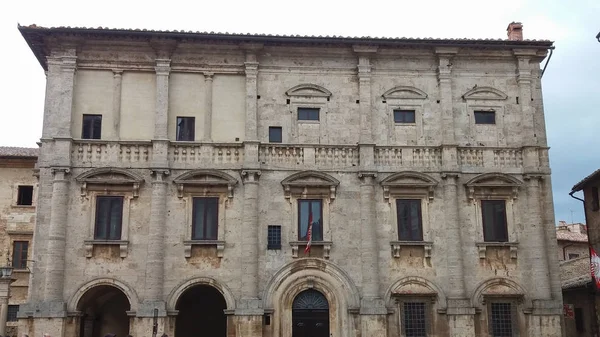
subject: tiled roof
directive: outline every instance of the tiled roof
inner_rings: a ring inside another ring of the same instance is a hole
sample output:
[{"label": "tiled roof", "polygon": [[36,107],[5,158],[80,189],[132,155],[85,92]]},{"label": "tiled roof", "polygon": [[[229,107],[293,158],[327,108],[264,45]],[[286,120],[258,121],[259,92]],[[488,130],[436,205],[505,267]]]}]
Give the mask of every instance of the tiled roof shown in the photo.
[{"label": "tiled roof", "polygon": [[591,275],[581,275],[581,276],[571,279],[562,282],[562,289],[567,289],[580,287],[585,286],[590,283],[592,282]]},{"label": "tiled roof", "polygon": [[556,231],[557,240],[567,241],[580,242],[588,242],[588,238],[586,234],[573,232],[566,230],[560,230]]},{"label": "tiled roof", "polygon": [[63,34],[84,36],[109,37],[125,37],[148,38],[152,37],[194,40],[218,40],[240,42],[261,43],[266,44],[273,43],[278,44],[285,43],[290,44],[299,43],[315,45],[334,44],[381,46],[398,46],[413,47],[417,46],[444,47],[515,48],[551,49],[554,42],[547,40],[526,40],[520,41],[504,39],[473,39],[461,38],[455,39],[451,38],[439,39],[434,38],[378,37],[363,36],[359,37],[339,36],[291,35],[207,32],[194,31],[133,29],[97,27],[44,27],[33,24],[24,26],[19,25],[18,28],[43,67],[47,68],[45,57],[44,42],[42,37],[53,34],[59,35]]},{"label": "tiled roof", "polygon": [[577,258],[560,262],[560,274],[562,287],[563,289],[572,288],[583,286],[592,281],[591,277],[589,256],[585,256]]},{"label": "tiled roof", "polygon": [[12,147],[0,147],[0,157],[6,157],[29,158],[37,158],[39,153],[39,149],[35,148]]},{"label": "tiled roof", "polygon": [[573,186],[571,193],[579,191],[583,189],[587,183],[595,179],[600,178],[600,168],[589,175]]}]

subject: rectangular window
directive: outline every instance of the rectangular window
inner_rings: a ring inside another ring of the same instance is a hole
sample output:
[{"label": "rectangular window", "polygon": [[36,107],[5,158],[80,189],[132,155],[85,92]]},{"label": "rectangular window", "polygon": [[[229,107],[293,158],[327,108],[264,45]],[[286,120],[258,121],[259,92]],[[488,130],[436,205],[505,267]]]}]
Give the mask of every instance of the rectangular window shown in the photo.
[{"label": "rectangular window", "polygon": [[197,198],[193,198],[193,217],[192,240],[217,240],[218,228],[218,211],[219,197],[199,197]]},{"label": "rectangular window", "polygon": [[415,110],[404,110],[398,109],[393,111],[394,113],[394,122],[397,123],[415,123]]},{"label": "rectangular window", "polygon": [[421,206],[421,199],[396,199],[397,213],[398,229],[399,241],[423,241]]},{"label": "rectangular window", "polygon": [[195,141],[195,117],[177,117],[177,121],[176,140],[179,141]]},{"label": "rectangular window", "polygon": [[28,249],[28,241],[13,241],[12,267],[16,269],[27,269]]},{"label": "rectangular window", "polygon": [[490,315],[491,327],[491,336],[498,337],[509,337],[513,336],[513,324],[512,303],[491,303],[491,311]]},{"label": "rectangular window", "polygon": [[18,186],[18,192],[17,205],[32,205],[33,197],[33,186],[27,186],[22,185]]},{"label": "rectangular window", "polygon": [[94,239],[99,240],[120,240],[121,238],[122,219],[123,211],[123,196],[98,196],[96,200],[96,207],[95,228]]},{"label": "rectangular window", "polygon": [[474,111],[475,120],[475,124],[494,124],[496,123],[495,118],[495,111]]},{"label": "rectangular window", "polygon": [[403,302],[403,318],[404,336],[409,337],[423,337],[427,336],[426,321],[426,303],[422,302]]},{"label": "rectangular window", "polygon": [[580,254],[574,253],[569,253],[568,256],[569,261],[571,259],[579,258]]},{"label": "rectangular window", "polygon": [[574,311],[574,315],[576,330],[579,332],[584,332],[585,330],[583,309],[581,308],[575,308]]},{"label": "rectangular window", "polygon": [[82,131],[82,139],[101,139],[101,135],[102,115],[98,115],[84,114],[83,116]]},{"label": "rectangular window", "polygon": [[269,129],[269,142],[274,143],[282,143],[282,127],[278,127],[270,126]]},{"label": "rectangular window", "polygon": [[8,305],[8,310],[7,321],[12,322],[16,322],[17,320],[17,314],[19,310],[19,305]]},{"label": "rectangular window", "polygon": [[323,241],[322,214],[322,199],[304,199],[302,200],[298,200],[298,239],[301,241],[308,241],[308,234],[309,224],[311,224],[311,233],[312,241]]},{"label": "rectangular window", "polygon": [[299,106],[298,111],[298,120],[306,120],[319,121],[319,117],[320,109],[318,108],[300,108]]},{"label": "rectangular window", "polygon": [[483,224],[484,236],[484,242],[508,242],[508,234],[506,218],[506,208],[504,200],[482,200],[481,203]]},{"label": "rectangular window", "polygon": [[273,250],[277,250],[281,249],[281,226],[277,225],[270,225],[269,227],[268,225],[267,249]]},{"label": "rectangular window", "polygon": [[591,188],[592,200],[592,210],[595,211],[596,211],[600,210],[600,202],[599,197],[600,199],[598,187],[593,187]]}]

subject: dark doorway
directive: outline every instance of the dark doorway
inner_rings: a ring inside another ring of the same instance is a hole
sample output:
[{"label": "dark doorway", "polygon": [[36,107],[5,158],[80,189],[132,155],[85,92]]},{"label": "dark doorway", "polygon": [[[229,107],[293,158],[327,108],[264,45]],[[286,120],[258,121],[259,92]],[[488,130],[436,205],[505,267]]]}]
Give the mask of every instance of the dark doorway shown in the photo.
[{"label": "dark doorway", "polygon": [[293,333],[292,337],[329,337],[329,307],[328,302],[324,295],[318,291],[310,289],[304,291],[297,295],[293,302],[292,309]]},{"label": "dark doorway", "polygon": [[176,319],[175,337],[196,337],[201,336],[222,337],[226,337],[227,321],[224,312],[226,308],[226,303],[224,298],[220,292],[211,286],[200,285],[187,290],[182,294],[177,303],[176,308],[179,312]]},{"label": "dark doorway", "polygon": [[77,309],[83,314],[80,318],[80,326],[79,337],[102,337],[110,333],[116,334],[119,337],[123,337],[129,335],[129,318],[126,312],[130,310],[130,304],[126,295],[120,290],[111,286],[97,286],[87,291],[79,301]]}]

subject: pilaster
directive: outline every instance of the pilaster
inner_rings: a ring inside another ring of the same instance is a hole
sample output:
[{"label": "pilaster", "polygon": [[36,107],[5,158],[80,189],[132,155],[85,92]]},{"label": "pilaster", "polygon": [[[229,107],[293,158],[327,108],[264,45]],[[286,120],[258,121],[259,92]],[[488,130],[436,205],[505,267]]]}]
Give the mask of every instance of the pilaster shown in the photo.
[{"label": "pilaster", "polygon": [[0,336],[6,336],[6,325],[7,321],[8,309],[10,294],[10,287],[11,283],[15,281],[15,279],[8,277],[4,277],[0,276]]},{"label": "pilaster", "polygon": [[42,138],[71,138],[71,122],[73,99],[74,81],[77,62],[76,51],[75,47],[69,47],[58,51],[54,51],[47,61],[48,65],[46,95],[44,111],[44,121]]},{"label": "pilaster", "polygon": [[363,287],[362,292],[363,298],[379,298],[379,279],[378,256],[379,252],[376,234],[376,220],[374,183],[377,176],[375,172],[370,172],[366,171],[357,173],[360,180],[360,195],[361,233],[361,259],[362,281]]},{"label": "pilaster", "polygon": [[246,57],[244,64],[246,79],[246,117],[245,140],[250,141],[258,141],[257,126],[257,85],[258,69],[259,65],[256,52],[262,49],[262,45],[256,44],[245,44],[241,46],[245,51]]},{"label": "pilaster", "polygon": [[358,56],[357,74],[359,85],[359,104],[360,128],[359,143],[362,144],[373,143],[373,137],[377,132],[377,126],[380,124],[376,110],[371,109],[371,68],[370,58],[377,53],[377,47],[365,46],[353,46],[354,51]]},{"label": "pilaster", "polygon": [[446,172],[441,174],[444,181],[444,216],[446,229],[445,234],[447,244],[446,247],[446,256],[448,276],[447,278],[448,290],[447,296],[450,298],[466,298],[464,275],[464,266],[462,250],[463,244],[461,229],[461,221],[459,217],[460,206],[457,185],[459,174],[452,172]]},{"label": "pilaster", "polygon": [[442,143],[444,145],[448,144],[452,145],[455,144],[455,126],[453,113],[452,90],[452,59],[458,52],[458,48],[436,48],[435,52],[437,56],[438,60],[437,77],[439,85],[439,93],[441,109],[441,119]]},{"label": "pilaster", "polygon": [[112,112],[114,117],[113,126],[114,130],[114,134],[117,136],[117,140],[120,139],[120,133],[121,111],[121,106],[122,84],[122,80],[123,70],[115,69],[113,71],[113,97]]},{"label": "pilaster", "polygon": [[537,140],[534,119],[534,110],[531,103],[532,95],[531,85],[532,83],[531,58],[536,56],[535,51],[529,50],[523,50],[515,49],[513,52],[516,59],[517,71],[516,75],[519,88],[519,100],[521,109],[522,131],[524,145],[529,146],[537,146]]},{"label": "pilaster", "polygon": [[205,105],[203,141],[208,142],[212,142],[212,118],[213,96],[213,79],[214,73],[210,72],[204,72],[205,88]]},{"label": "pilaster", "polygon": [[258,204],[259,200],[258,185],[261,171],[252,169],[244,169],[241,173],[244,186],[243,219],[242,222],[242,240],[240,278],[242,282],[242,297],[240,303],[239,308],[243,314],[262,314],[261,302],[258,298],[259,262],[259,242],[258,238],[260,229],[258,215]]},{"label": "pilaster", "polygon": [[170,59],[160,58],[156,60],[156,65],[155,69],[156,73],[156,100],[155,123],[155,127],[154,136],[152,141],[153,145],[152,163],[152,167],[159,168],[168,168],[168,148],[169,144],[168,133],[168,112],[169,90]]}]

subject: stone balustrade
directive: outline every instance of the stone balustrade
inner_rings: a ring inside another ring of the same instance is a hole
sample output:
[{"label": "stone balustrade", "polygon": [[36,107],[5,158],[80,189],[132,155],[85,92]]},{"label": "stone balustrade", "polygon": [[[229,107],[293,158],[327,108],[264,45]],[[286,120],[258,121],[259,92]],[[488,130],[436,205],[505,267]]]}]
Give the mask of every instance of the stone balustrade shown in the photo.
[{"label": "stone balustrade", "polygon": [[[258,161],[263,169],[334,169],[345,170],[360,166],[359,145],[309,145],[287,144],[260,144],[258,151]],[[124,166],[136,168],[148,168],[152,161],[152,142],[85,140],[78,140],[73,142],[72,153],[73,166],[78,167]],[[244,162],[244,143],[196,143],[172,142],[169,147],[168,154],[171,168],[178,169],[213,168],[217,165],[224,169],[240,169]],[[448,163],[442,163],[442,147],[394,146],[375,146],[374,151],[374,163],[377,170],[384,171],[413,170],[441,171]],[[518,148],[457,147],[457,164],[460,169],[467,172],[481,172],[497,170],[508,170],[518,174],[524,167],[524,149]],[[540,168],[548,168],[548,148],[538,148]]]}]

